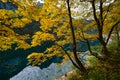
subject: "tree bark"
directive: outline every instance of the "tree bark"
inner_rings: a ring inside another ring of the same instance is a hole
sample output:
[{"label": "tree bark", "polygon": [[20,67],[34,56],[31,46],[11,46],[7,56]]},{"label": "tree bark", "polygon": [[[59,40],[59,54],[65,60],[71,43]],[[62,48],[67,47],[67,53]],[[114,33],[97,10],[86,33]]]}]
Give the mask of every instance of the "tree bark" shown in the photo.
[{"label": "tree bark", "polygon": [[70,5],[69,4],[69,0],[65,1],[67,2],[68,11],[69,19],[70,27],[72,35],[73,43],[73,51],[75,60],[79,67],[80,67],[80,71],[84,73],[88,72],[87,71],[79,59],[77,55],[76,48],[76,40],[73,26],[71,14]]},{"label": "tree bark", "polygon": [[100,42],[102,46],[102,53],[106,55],[108,54],[108,50],[106,46],[106,44],[102,35],[103,35],[102,31],[103,33],[103,20],[104,22],[103,15],[103,7],[102,9],[103,4],[102,0],[100,0],[100,8],[99,6],[100,14],[98,18],[97,15],[95,5],[95,0],[94,0],[90,3],[92,3],[93,11],[93,15],[95,20],[97,24],[98,32],[99,34],[97,35],[99,35],[98,39]]}]

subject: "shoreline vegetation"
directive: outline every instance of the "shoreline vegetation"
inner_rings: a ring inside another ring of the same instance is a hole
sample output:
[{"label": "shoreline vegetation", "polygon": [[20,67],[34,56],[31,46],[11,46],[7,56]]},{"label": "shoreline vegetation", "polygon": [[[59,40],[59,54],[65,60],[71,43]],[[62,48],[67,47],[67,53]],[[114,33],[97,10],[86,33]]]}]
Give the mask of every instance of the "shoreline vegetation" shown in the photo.
[{"label": "shoreline vegetation", "polygon": [[92,60],[93,58],[87,60],[92,61],[89,63],[88,61],[87,64],[86,69],[90,72],[85,76],[81,75],[81,72],[80,71],[76,69],[67,73],[64,75],[60,77],[55,79],[56,80],[119,80],[120,78],[120,62],[119,64],[120,60],[120,46],[119,49],[117,49],[119,48],[114,46],[117,45],[114,41],[114,40],[110,42],[108,47],[109,49],[112,53],[110,54],[108,59],[104,61],[100,60],[98,60],[98,62],[94,64],[94,60]]}]

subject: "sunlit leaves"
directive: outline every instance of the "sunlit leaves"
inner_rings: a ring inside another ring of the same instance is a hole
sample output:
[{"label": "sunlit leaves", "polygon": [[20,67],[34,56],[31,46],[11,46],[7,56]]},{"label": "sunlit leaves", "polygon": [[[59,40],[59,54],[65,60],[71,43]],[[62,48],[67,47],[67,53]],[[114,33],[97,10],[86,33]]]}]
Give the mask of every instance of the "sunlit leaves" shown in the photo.
[{"label": "sunlit leaves", "polygon": [[2,0],[2,2],[7,2],[7,0]]},{"label": "sunlit leaves", "polygon": [[32,36],[34,37],[31,38],[33,38],[32,42],[32,46],[34,46],[41,45],[42,41],[46,41],[49,40],[54,41],[55,39],[54,35],[49,33],[46,33],[38,31],[39,32],[34,33],[36,34]]},{"label": "sunlit leaves", "polygon": [[10,49],[12,44],[15,43],[10,39],[12,38],[8,38],[6,37],[0,36],[1,40],[0,38],[0,50],[5,50]]},{"label": "sunlit leaves", "polygon": [[4,24],[8,25],[12,24],[12,20],[13,22],[12,18],[14,18],[18,15],[15,15],[13,11],[10,10],[0,9],[0,23],[4,23]]},{"label": "sunlit leaves", "polygon": [[0,26],[0,50],[5,50],[10,49],[12,44],[14,43],[13,38],[14,40],[14,31],[13,31],[10,29],[4,26]]},{"label": "sunlit leaves", "polygon": [[51,31],[52,27],[56,26],[57,22],[57,21],[49,19],[50,18],[47,19],[46,17],[45,19],[41,19],[40,24],[41,22],[42,27],[41,25],[41,28],[44,32]]},{"label": "sunlit leaves", "polygon": [[[110,6],[110,11],[109,9],[108,14],[104,22],[103,33],[108,35],[108,33],[111,29],[114,24],[119,21],[120,21],[120,17],[119,19],[120,15],[120,10],[117,9],[120,8],[120,6],[118,5],[120,2],[117,1],[115,2]],[[108,6],[107,5],[107,7],[108,7]]]},{"label": "sunlit leaves", "polygon": [[[43,46],[41,44],[44,42],[49,41],[49,40],[54,42],[53,46],[50,47],[45,50],[44,53],[33,53],[28,56],[28,59],[31,64],[33,63],[33,65],[40,64],[46,61],[47,59],[56,55],[57,56],[62,56],[67,59],[67,55],[65,54],[64,50],[57,46],[58,45],[62,46],[62,47],[67,44],[71,44],[72,42],[71,30],[70,29],[68,13],[66,4],[65,0],[45,0],[44,5],[42,6],[38,6],[36,2],[33,2],[33,0],[25,0],[25,2],[22,1],[24,0],[9,0],[11,3],[16,4],[18,8],[14,11],[10,10],[0,9],[0,50],[5,50],[10,49],[12,44],[17,44],[16,49],[20,48],[27,49],[31,47],[39,46]],[[93,20],[92,11],[92,7],[90,6],[90,2],[79,2],[79,0],[71,0],[70,3],[72,15],[73,25],[74,30],[77,43],[78,41],[79,43],[82,39],[84,41],[88,39],[91,40],[99,39],[98,38],[98,32],[93,33],[89,33],[89,31],[99,30],[97,28],[97,23]],[[104,19],[103,30],[103,34],[108,34],[108,33],[113,25],[115,24],[115,22],[120,20],[120,10],[117,10],[120,8],[119,3],[115,3],[110,9],[110,13],[108,10],[109,15],[107,12],[108,6],[108,5],[105,6],[103,10],[103,17],[107,14],[107,17]],[[22,35],[19,34],[14,31],[14,29],[24,29],[25,26],[33,21],[34,20],[40,23],[40,31],[36,31],[33,35],[30,36],[26,34]],[[99,6],[97,0],[96,0],[97,4],[95,3],[97,14],[98,19],[99,17]],[[25,41],[28,39],[32,40],[31,41],[31,44],[29,44]],[[70,55],[71,57],[72,52],[68,52]],[[8,0],[3,0],[1,1],[5,2]],[[88,22],[86,21],[89,20]]]},{"label": "sunlit leaves", "polygon": [[29,35],[25,35],[21,36],[23,35],[19,35],[14,37],[17,39],[13,40],[17,43],[17,45],[16,49],[20,48],[27,49],[31,47],[30,44],[29,44],[26,42],[24,41],[27,40],[29,37]]},{"label": "sunlit leaves", "polygon": [[29,19],[25,18],[19,19],[17,18],[16,20],[15,18],[11,27],[14,28],[22,28],[23,27],[27,24],[31,22]]},{"label": "sunlit leaves", "polygon": [[21,48],[25,49],[30,48],[30,45],[24,41],[29,37],[28,35],[24,35],[22,36],[16,33],[11,29],[9,29],[9,28],[4,26],[0,26],[0,50],[4,50],[11,49],[12,44],[18,43],[17,44],[16,50],[17,48]]},{"label": "sunlit leaves", "polygon": [[32,64],[34,66],[35,65],[39,65],[47,60],[47,56],[43,53],[38,53],[34,52],[27,57],[27,58],[29,62],[28,64]]},{"label": "sunlit leaves", "polygon": [[53,45],[52,47],[46,49],[45,53],[48,53],[50,55],[51,54],[52,55],[63,56],[64,55],[64,51],[58,46],[57,45]]},{"label": "sunlit leaves", "polygon": [[[19,28],[23,28],[28,24],[32,22],[32,20],[34,20],[38,21],[39,19],[40,18],[36,15],[39,15],[39,11],[40,7],[39,8],[36,4],[32,5],[34,4],[32,3],[36,3],[31,0],[26,1],[28,2],[24,1],[23,3],[23,0],[22,1],[10,0],[8,1],[10,2],[17,5],[18,9],[13,11],[14,10],[10,10],[0,9],[0,33],[1,41],[0,39],[1,44],[0,46],[1,50],[4,50],[11,49],[11,47],[13,44],[17,44],[15,49],[21,48],[26,49],[30,48],[31,47],[30,44],[29,44],[25,41],[30,38],[29,35],[23,34],[25,35],[20,35],[16,33],[16,30],[14,33],[14,29],[16,28],[21,29]],[[4,0],[2,0],[5,2],[8,2]]]}]

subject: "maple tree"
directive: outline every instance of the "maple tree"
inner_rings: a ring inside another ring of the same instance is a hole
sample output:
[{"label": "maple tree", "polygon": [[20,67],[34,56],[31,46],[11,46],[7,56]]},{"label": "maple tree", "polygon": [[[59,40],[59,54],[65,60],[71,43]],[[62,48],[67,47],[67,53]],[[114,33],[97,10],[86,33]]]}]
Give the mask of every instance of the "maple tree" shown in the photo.
[{"label": "maple tree", "polygon": [[[16,50],[18,48],[23,48],[25,49],[37,46],[42,46],[42,43],[49,40],[53,42],[52,46],[47,48],[43,53],[40,53],[34,52],[27,57],[29,61],[28,65],[29,64],[30,64],[34,65],[39,64],[39,65],[55,55],[64,57],[66,60],[70,59],[74,66],[84,73],[87,73],[86,69],[82,63],[79,59],[79,56],[76,49],[77,48],[76,44],[82,40],[87,42],[88,46],[88,48],[92,54],[98,58],[100,56],[93,54],[90,48],[89,40],[93,40],[98,39],[100,42],[103,48],[102,47],[103,54],[107,56],[109,52],[107,48],[107,45],[113,31],[114,33],[116,28],[118,34],[119,32],[119,27],[117,27],[120,22],[120,11],[115,9],[119,9],[119,5],[120,1],[118,0],[114,0],[113,2],[109,1],[108,0],[109,5],[104,4],[108,2],[107,1],[99,0],[92,0],[86,1],[86,3],[83,2],[86,0],[79,0],[81,1],[73,0],[66,0],[68,1],[62,0],[61,1],[55,0],[45,0],[45,1],[44,5],[40,6],[37,5],[37,2],[31,1],[33,0],[29,0],[26,2],[13,0],[9,0],[9,2],[10,2],[17,5],[19,7],[15,11],[11,10],[0,9],[0,50],[6,50],[11,48],[12,44],[18,43]],[[40,23],[40,30],[35,32],[32,36],[32,37],[28,34],[21,35],[15,32],[14,29],[16,28],[20,29],[25,27],[25,25],[31,23],[33,19]],[[67,51],[64,46],[67,44],[71,44],[73,45],[71,49],[74,51]],[[80,5],[86,9],[77,12],[73,10]],[[91,29],[95,30],[99,31],[93,34],[85,32]],[[91,22],[87,24],[83,23],[89,18]],[[32,38],[32,39],[30,44],[25,41],[30,38]],[[107,40],[106,38],[105,40],[103,35],[107,35]],[[5,2],[8,0],[3,0],[1,1]],[[88,5],[92,5],[89,8]],[[88,8],[90,9],[88,11],[87,7]],[[78,18],[74,17],[78,16]]]}]

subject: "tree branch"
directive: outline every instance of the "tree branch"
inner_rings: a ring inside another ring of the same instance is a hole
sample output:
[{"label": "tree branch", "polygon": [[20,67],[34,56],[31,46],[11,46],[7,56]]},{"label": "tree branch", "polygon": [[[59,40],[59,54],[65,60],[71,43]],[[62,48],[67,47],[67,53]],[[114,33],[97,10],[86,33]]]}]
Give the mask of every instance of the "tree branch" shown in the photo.
[{"label": "tree branch", "polygon": [[107,17],[110,10],[109,10],[112,3],[110,4],[109,5],[105,15],[103,19],[104,22]]},{"label": "tree branch", "polygon": [[68,52],[60,45],[56,44],[58,46],[63,50],[68,57],[72,63],[76,68],[80,69],[80,68],[72,59]]},{"label": "tree branch", "polygon": [[94,0],[92,1],[91,1],[93,9],[93,15],[95,20],[98,25],[100,25],[99,19],[97,18],[95,5],[95,0]]},{"label": "tree branch", "polygon": [[108,35],[108,37],[106,41],[106,46],[108,42],[112,33],[114,29],[120,22],[120,20],[114,24],[111,29]]},{"label": "tree branch", "polygon": [[100,8],[99,6],[100,10],[100,19],[99,17],[100,21],[101,28],[104,28],[102,27],[103,25],[103,2],[104,1],[100,0]]}]

